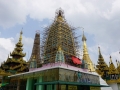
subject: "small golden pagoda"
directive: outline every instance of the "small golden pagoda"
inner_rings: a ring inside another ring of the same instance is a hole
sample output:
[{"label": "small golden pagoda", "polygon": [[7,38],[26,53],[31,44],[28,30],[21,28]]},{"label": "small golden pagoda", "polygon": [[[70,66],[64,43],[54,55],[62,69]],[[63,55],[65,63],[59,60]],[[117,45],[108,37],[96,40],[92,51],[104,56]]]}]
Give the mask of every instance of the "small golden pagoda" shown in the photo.
[{"label": "small golden pagoda", "polygon": [[108,73],[109,75],[114,74],[118,74],[119,73],[117,69],[115,67],[112,61],[112,57],[110,55],[110,60],[109,65],[110,63],[109,68],[109,72]]},{"label": "small golden pagoda", "polygon": [[85,60],[88,65],[88,68],[90,72],[95,72],[95,69],[93,64],[91,60],[87,49],[86,40],[87,40],[84,34],[84,31],[83,34],[82,38],[83,44],[83,60]]},{"label": "small golden pagoda", "polygon": [[117,67],[116,69],[112,61],[112,57],[110,56],[109,69],[108,76],[109,74],[109,80],[107,80],[107,83],[117,83],[119,78],[119,73],[117,69]]},{"label": "small golden pagoda", "polygon": [[10,55],[12,58],[9,57],[9,54],[7,59],[3,64],[2,62],[1,67],[2,71],[4,71],[4,72],[12,74],[24,72],[28,71],[27,63],[24,59],[23,61],[23,57],[25,57],[26,53],[21,52],[23,51],[23,50],[22,46],[23,48],[22,40],[22,32],[21,30],[20,35],[19,42],[17,43],[15,48],[14,49],[12,53],[10,53]]}]

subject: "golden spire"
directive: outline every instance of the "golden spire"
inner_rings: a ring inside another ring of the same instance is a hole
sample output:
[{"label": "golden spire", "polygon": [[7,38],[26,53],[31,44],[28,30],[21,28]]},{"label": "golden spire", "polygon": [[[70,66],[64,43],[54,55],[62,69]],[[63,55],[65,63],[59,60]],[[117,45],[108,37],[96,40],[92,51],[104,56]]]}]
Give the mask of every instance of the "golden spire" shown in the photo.
[{"label": "golden spire", "polygon": [[87,40],[84,34],[84,30],[83,32],[82,40],[83,42],[83,54],[88,54],[88,52],[86,42]]},{"label": "golden spire", "polygon": [[22,40],[22,36],[23,32],[21,30],[19,40],[20,42]]},{"label": "golden spire", "polygon": [[103,57],[101,53],[100,47],[98,47],[99,57],[99,58],[103,58]]},{"label": "golden spire", "polygon": [[100,47],[98,47],[99,57],[99,59],[102,55],[101,54]]},{"label": "golden spire", "polygon": [[99,53],[100,54],[101,54],[100,47],[98,47]]},{"label": "golden spire", "polygon": [[87,62],[89,71],[90,71],[94,72],[95,70],[94,66],[89,56],[87,48],[86,41],[87,40],[84,34],[84,30],[83,33],[82,39],[83,43],[83,60],[85,60]]},{"label": "golden spire", "polygon": [[84,30],[83,32],[82,41],[86,41],[87,40],[84,34]]},{"label": "golden spire", "polygon": [[23,51],[23,47],[22,49],[23,45],[21,41],[22,41],[22,34],[23,34],[21,30],[20,34],[19,41],[16,45],[16,46],[13,51],[14,52],[10,53],[10,56],[18,55],[22,57],[23,57],[27,54],[22,52]]}]

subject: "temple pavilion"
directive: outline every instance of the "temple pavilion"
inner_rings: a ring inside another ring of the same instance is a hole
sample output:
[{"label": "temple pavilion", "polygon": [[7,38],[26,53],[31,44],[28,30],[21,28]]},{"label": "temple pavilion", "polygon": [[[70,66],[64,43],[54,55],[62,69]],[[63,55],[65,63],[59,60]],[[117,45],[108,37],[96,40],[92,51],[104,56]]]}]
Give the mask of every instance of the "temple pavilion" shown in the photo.
[{"label": "temple pavilion", "polygon": [[3,72],[6,72],[6,77],[4,74],[2,79],[1,80],[2,83],[10,83],[4,87],[3,86],[4,90],[101,90],[100,86],[101,87],[110,87],[107,85],[101,85],[99,75],[97,75],[93,73],[90,73],[95,71],[94,66],[89,56],[87,49],[86,40],[87,40],[83,32],[83,38],[82,36],[83,46],[83,57],[82,59],[78,58],[78,47],[77,43],[75,39],[74,30],[76,28],[74,28],[68,24],[64,16],[64,13],[62,9],[59,9],[56,13],[55,19],[51,25],[45,28],[42,43],[40,46],[40,34],[36,32],[32,53],[30,59],[28,62],[24,61],[23,58],[26,54],[22,52],[22,47],[23,45],[21,41],[22,39],[22,33],[21,31],[19,41],[16,45],[16,47],[12,53],[9,54],[12,56],[12,59],[9,59],[9,56],[7,61],[1,65],[1,70],[3,70]]}]

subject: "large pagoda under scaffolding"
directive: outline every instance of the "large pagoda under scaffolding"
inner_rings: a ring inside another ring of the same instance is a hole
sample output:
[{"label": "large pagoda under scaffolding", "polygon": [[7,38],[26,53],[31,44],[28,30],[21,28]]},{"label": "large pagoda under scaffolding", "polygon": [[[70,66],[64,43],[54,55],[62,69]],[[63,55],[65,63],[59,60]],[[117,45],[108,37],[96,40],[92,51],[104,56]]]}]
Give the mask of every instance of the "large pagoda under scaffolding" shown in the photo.
[{"label": "large pagoda under scaffolding", "polygon": [[[55,63],[55,57],[58,50],[58,47],[62,47],[61,48],[64,53],[64,57],[65,55],[66,57],[71,55],[72,56],[76,56],[79,54],[75,51],[77,51],[78,44],[75,40],[74,31],[73,33],[74,28],[69,25],[66,21],[64,17],[64,13],[61,9],[56,12],[56,16],[53,23],[48,27],[45,30],[45,32],[43,36],[44,36],[42,44],[43,48],[42,46],[42,54],[44,59],[42,60],[44,60],[44,64],[49,63]],[[72,64],[72,62],[66,58],[65,57],[65,62],[69,64]]]}]

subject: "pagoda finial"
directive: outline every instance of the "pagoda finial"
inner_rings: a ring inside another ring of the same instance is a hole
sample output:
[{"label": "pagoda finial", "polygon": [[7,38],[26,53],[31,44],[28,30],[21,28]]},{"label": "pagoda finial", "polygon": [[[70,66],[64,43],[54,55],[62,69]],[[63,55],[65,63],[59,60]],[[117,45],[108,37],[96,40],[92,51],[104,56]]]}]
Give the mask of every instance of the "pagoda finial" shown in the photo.
[{"label": "pagoda finial", "polygon": [[64,12],[60,7],[56,13],[58,17],[61,16],[63,16]]},{"label": "pagoda finial", "polygon": [[57,21],[63,21],[64,15],[63,16],[64,12],[61,8],[60,8],[56,11]]},{"label": "pagoda finial", "polygon": [[100,47],[98,47],[99,51],[99,54],[101,54]]},{"label": "pagoda finial", "polygon": [[84,30],[83,29],[83,34],[82,41],[86,41],[87,40],[84,34]]},{"label": "pagoda finial", "polygon": [[84,30],[83,33],[83,38],[82,36],[83,45],[83,54],[87,53],[88,55],[87,45],[86,44],[86,40],[87,40],[84,34]]},{"label": "pagoda finial", "polygon": [[103,58],[102,57],[101,51],[99,46],[98,48],[99,54],[99,58]]},{"label": "pagoda finial", "polygon": [[20,42],[22,39],[22,35],[23,33],[21,29],[19,40]]},{"label": "pagoda finial", "polygon": [[112,63],[112,58],[110,54],[110,63]]}]

